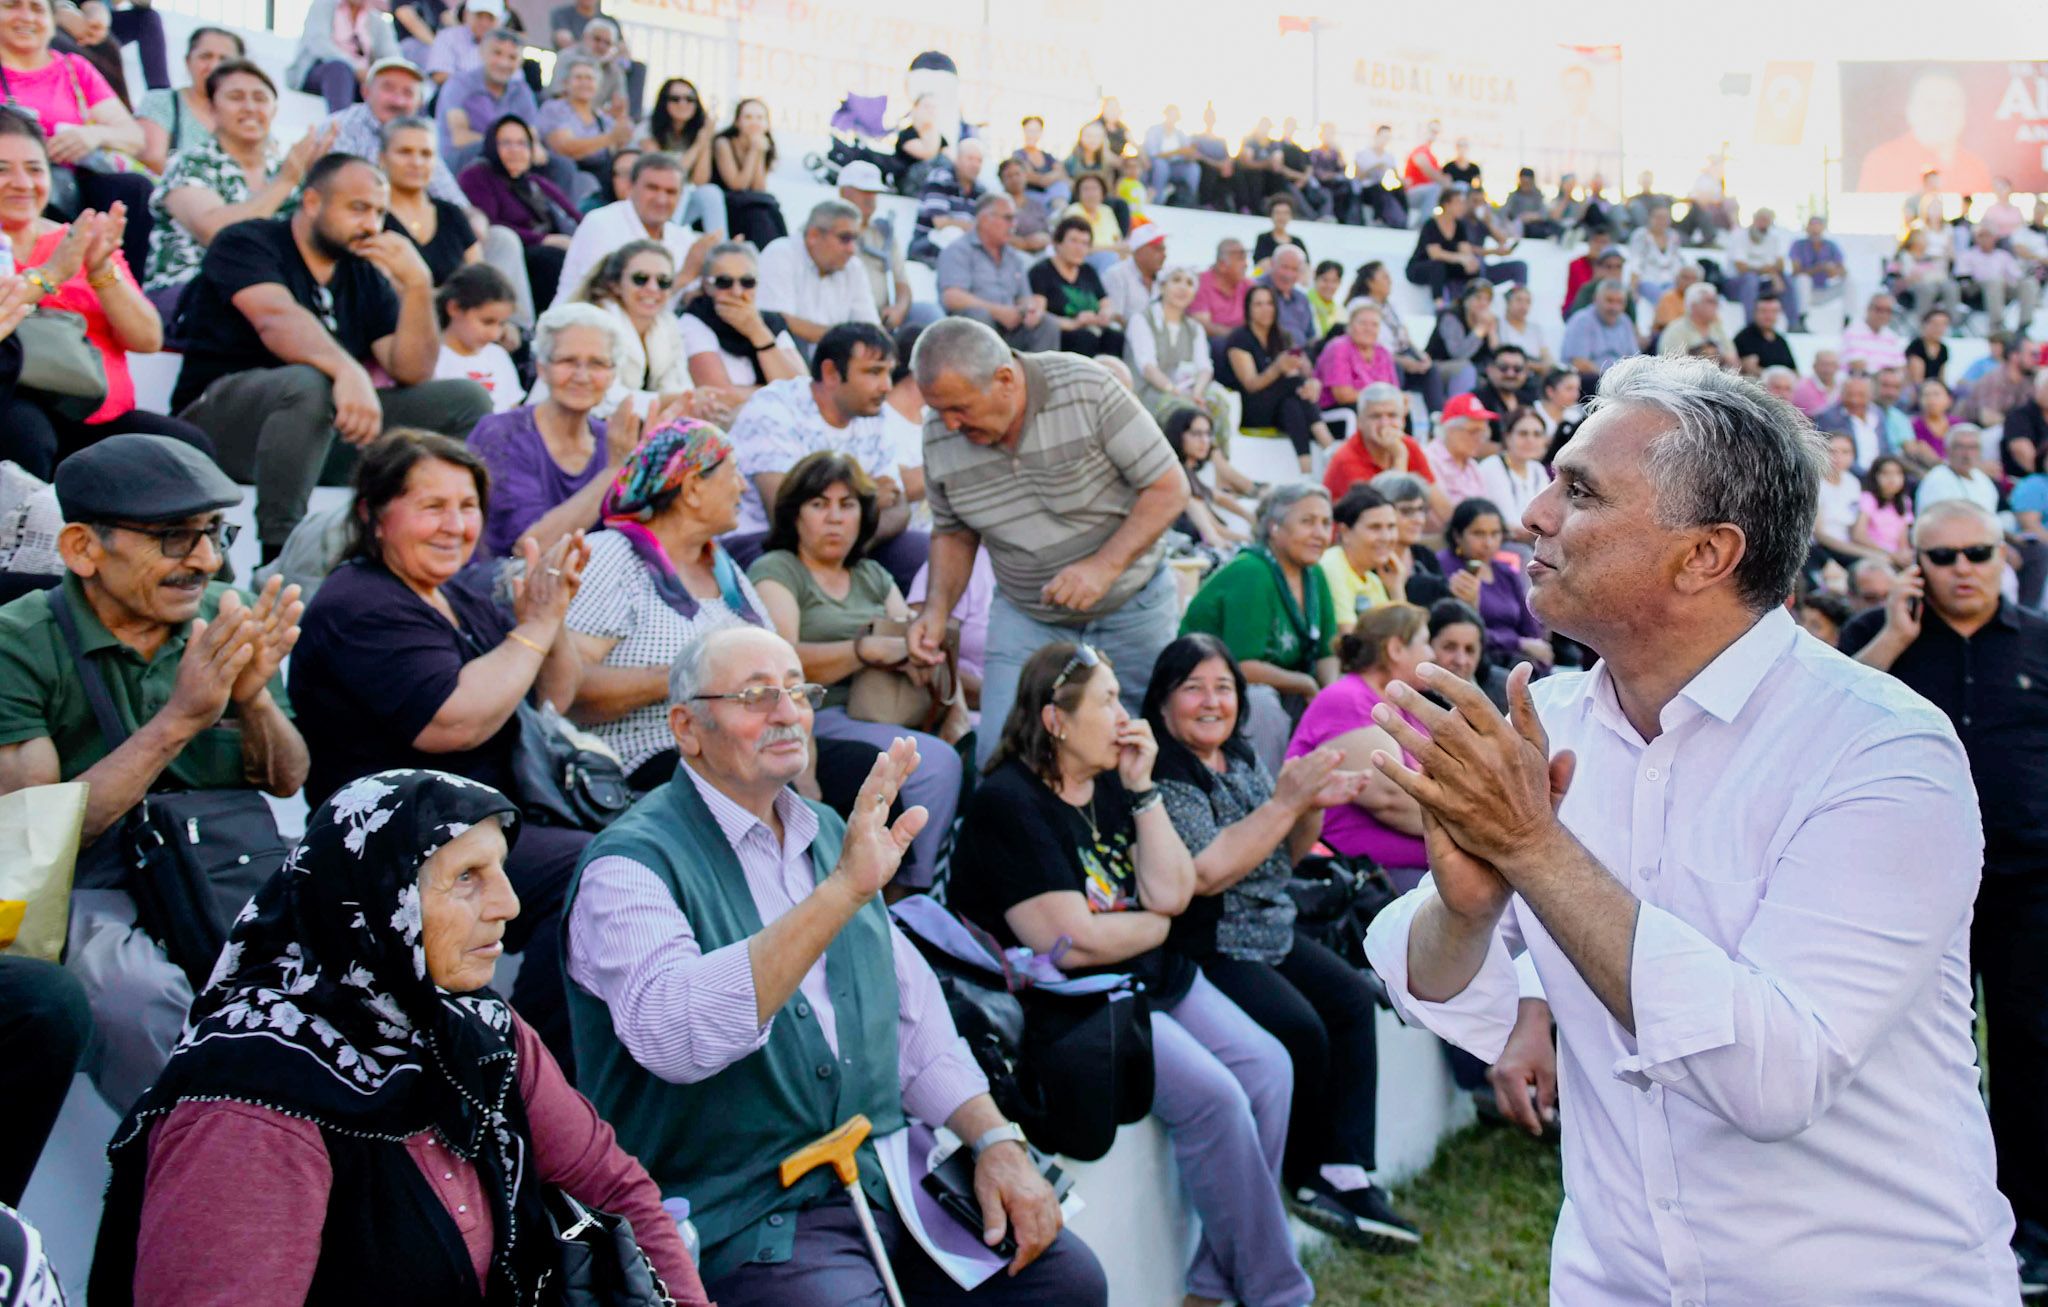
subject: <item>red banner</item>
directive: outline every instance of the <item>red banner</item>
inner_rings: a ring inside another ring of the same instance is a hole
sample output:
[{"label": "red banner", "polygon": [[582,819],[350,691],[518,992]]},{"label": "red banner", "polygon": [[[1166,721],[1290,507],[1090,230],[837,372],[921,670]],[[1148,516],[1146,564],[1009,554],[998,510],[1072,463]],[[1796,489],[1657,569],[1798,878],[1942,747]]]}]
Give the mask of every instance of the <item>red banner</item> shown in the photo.
[{"label": "red banner", "polygon": [[2006,176],[2021,193],[2048,190],[2048,61],[1893,61],[1840,63],[1840,85],[1845,189],[1858,192],[1900,193],[1918,191],[1925,172],[1939,171],[1943,190],[1952,193],[1988,193],[1993,176]]}]

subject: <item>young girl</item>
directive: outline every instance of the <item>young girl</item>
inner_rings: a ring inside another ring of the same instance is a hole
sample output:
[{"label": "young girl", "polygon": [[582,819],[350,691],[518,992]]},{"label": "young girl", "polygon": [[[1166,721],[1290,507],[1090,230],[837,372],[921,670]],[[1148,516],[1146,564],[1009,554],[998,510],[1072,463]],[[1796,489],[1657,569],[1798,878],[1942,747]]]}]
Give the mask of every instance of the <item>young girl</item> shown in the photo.
[{"label": "young girl", "polygon": [[1885,551],[1900,566],[1910,565],[1913,560],[1909,534],[1913,523],[1913,487],[1902,459],[1892,454],[1877,458],[1864,477],[1864,491],[1860,499],[1858,518],[1852,529],[1852,539],[1856,544]]},{"label": "young girl", "polygon": [[476,380],[490,394],[495,412],[505,412],[519,405],[525,392],[511,357],[500,342],[514,309],[514,291],[507,277],[486,263],[467,264],[452,274],[436,294],[436,309],[442,332],[442,346],[434,378]]}]

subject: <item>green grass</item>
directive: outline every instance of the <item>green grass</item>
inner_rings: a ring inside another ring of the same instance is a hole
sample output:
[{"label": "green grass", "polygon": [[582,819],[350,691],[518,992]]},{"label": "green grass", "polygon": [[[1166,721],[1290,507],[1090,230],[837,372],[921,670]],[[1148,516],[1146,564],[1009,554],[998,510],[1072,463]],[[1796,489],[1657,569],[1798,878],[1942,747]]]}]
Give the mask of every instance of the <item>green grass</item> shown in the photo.
[{"label": "green grass", "polygon": [[1310,1265],[1320,1307],[1544,1307],[1548,1300],[1549,1243],[1562,1195],[1559,1157],[1555,1146],[1501,1127],[1481,1125],[1446,1140],[1433,1166],[1395,1193],[1395,1207],[1417,1222],[1423,1232],[1423,1248],[1411,1257],[1373,1256],[1334,1246]]}]

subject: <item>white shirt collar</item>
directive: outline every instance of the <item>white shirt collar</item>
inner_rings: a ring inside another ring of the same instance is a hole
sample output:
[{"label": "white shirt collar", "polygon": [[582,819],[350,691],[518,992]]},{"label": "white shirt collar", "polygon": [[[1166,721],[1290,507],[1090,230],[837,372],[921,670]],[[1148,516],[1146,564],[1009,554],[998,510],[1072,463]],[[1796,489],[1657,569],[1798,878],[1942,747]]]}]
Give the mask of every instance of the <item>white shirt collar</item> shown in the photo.
[{"label": "white shirt collar", "polygon": [[[1726,724],[1738,718],[1772,666],[1790,649],[1799,629],[1790,614],[1781,606],[1775,606],[1698,672],[1660,712],[1660,725],[1666,732],[1681,724],[1689,714],[1682,701]],[[1621,709],[1609,666],[1603,659],[1594,672],[1595,681],[1582,702],[1610,728],[1630,741],[1640,741],[1640,736]]]}]

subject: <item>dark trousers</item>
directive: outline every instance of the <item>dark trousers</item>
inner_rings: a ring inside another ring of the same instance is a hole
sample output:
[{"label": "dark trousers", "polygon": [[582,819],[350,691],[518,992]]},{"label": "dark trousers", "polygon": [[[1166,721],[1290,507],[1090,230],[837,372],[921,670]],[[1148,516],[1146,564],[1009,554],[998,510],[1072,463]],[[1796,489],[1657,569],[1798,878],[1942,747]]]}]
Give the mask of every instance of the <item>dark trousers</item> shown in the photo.
[{"label": "dark trousers", "polygon": [[0,403],[0,451],[27,471],[46,481],[51,479],[56,463],[110,435],[134,433],[167,436],[192,445],[212,458],[215,448],[204,432],[190,423],[143,410],[132,410],[100,424],[87,424],[57,415],[33,401],[18,396]]},{"label": "dark trousers", "polygon": [[590,832],[543,826],[528,821],[520,832],[504,867],[520,902],[520,912],[507,926],[504,939],[506,950],[524,955],[509,999],[514,1008],[534,1027],[573,1084],[574,1060],[564,993],[561,915],[565,894],[584,850],[593,836]]},{"label": "dark trousers", "polygon": [[1124,351],[1124,333],[1119,329],[1084,328],[1076,330],[1061,330],[1059,350],[1091,358],[1105,356],[1121,359]]},{"label": "dark trousers", "polygon": [[153,8],[137,5],[123,9],[115,9],[111,16],[111,34],[122,44],[136,46],[146,85],[150,89],[163,89],[171,86],[166,41],[162,18]]},{"label": "dark trousers", "polygon": [[[723,1307],[885,1307],[886,1294],[850,1202],[841,1196],[797,1214],[794,1253],[786,1263],[751,1263],[722,1278],[705,1281],[706,1294]],[[891,1212],[876,1207],[873,1215],[908,1307],[960,1304],[982,1307],[1107,1307],[1106,1275],[1090,1249],[1070,1231],[1063,1231],[1041,1256],[1014,1279],[1002,1270],[972,1292],[962,1289],[931,1261]]]},{"label": "dark trousers", "polygon": [[6,1104],[8,1123],[0,1132],[0,1203],[18,1207],[89,1042],[93,1026],[86,993],[79,981],[59,965],[31,958],[0,954],[0,1104]]},{"label": "dark trousers", "polygon": [[[333,389],[328,376],[308,364],[236,372],[216,380],[179,415],[204,431],[217,443],[220,466],[239,482],[255,484],[257,533],[266,551],[279,550],[302,516],[335,440]],[[416,386],[378,390],[385,428],[418,427],[465,441],[474,424],[492,411],[490,395],[473,381],[432,380]]]},{"label": "dark trousers", "polygon": [[[122,253],[131,268],[147,266],[148,248],[153,222],[148,207],[153,188],[153,180],[147,172],[101,173],[82,168],[72,170],[77,183],[80,208],[105,213],[117,202],[126,205],[126,219],[123,232]],[[76,214],[66,214],[63,219],[68,221]]]},{"label": "dark trousers", "polygon": [[539,312],[544,312],[552,304],[558,288],[566,251],[552,246],[536,244],[525,246],[525,261],[534,302]]},{"label": "dark trousers", "polygon": [[1985,1018],[1991,1047],[1989,1116],[1995,1143],[1999,1184],[2020,1222],[2037,1226],[2036,1238],[2048,1237],[2048,1116],[2041,1099],[2048,1086],[2048,875],[2035,868],[2002,871],[1987,865],[1976,902],[1971,941],[1973,964],[1982,984]]},{"label": "dark trousers", "polygon": [[1240,426],[1246,428],[1277,427],[1287,436],[1297,455],[1308,456],[1312,446],[1312,425],[1321,418],[1317,407],[1301,397],[1297,388],[1300,383],[1283,377],[1258,392],[1244,394]]},{"label": "dark trousers", "polygon": [[325,99],[331,113],[338,113],[352,106],[360,97],[360,84],[353,68],[342,60],[318,60],[309,68],[299,89],[305,92],[320,95]]},{"label": "dark trousers", "polygon": [[[1458,265],[1431,260],[1416,260],[1407,267],[1407,276],[1411,283],[1431,289],[1439,300],[1455,300],[1474,277],[1470,276]],[[1480,275],[1495,285],[1506,283],[1527,284],[1527,265],[1520,261],[1505,261],[1491,264],[1483,263]]]},{"label": "dark trousers", "polygon": [[1297,931],[1289,956],[1277,965],[1239,961],[1218,955],[1202,961],[1202,971],[1224,993],[1287,1048],[1294,1065],[1294,1087],[1283,1175],[1290,1188],[1308,1183],[1325,1164],[1352,1164],[1371,1171],[1375,1166],[1377,1066],[1375,1000],[1364,977],[1327,948]]}]

